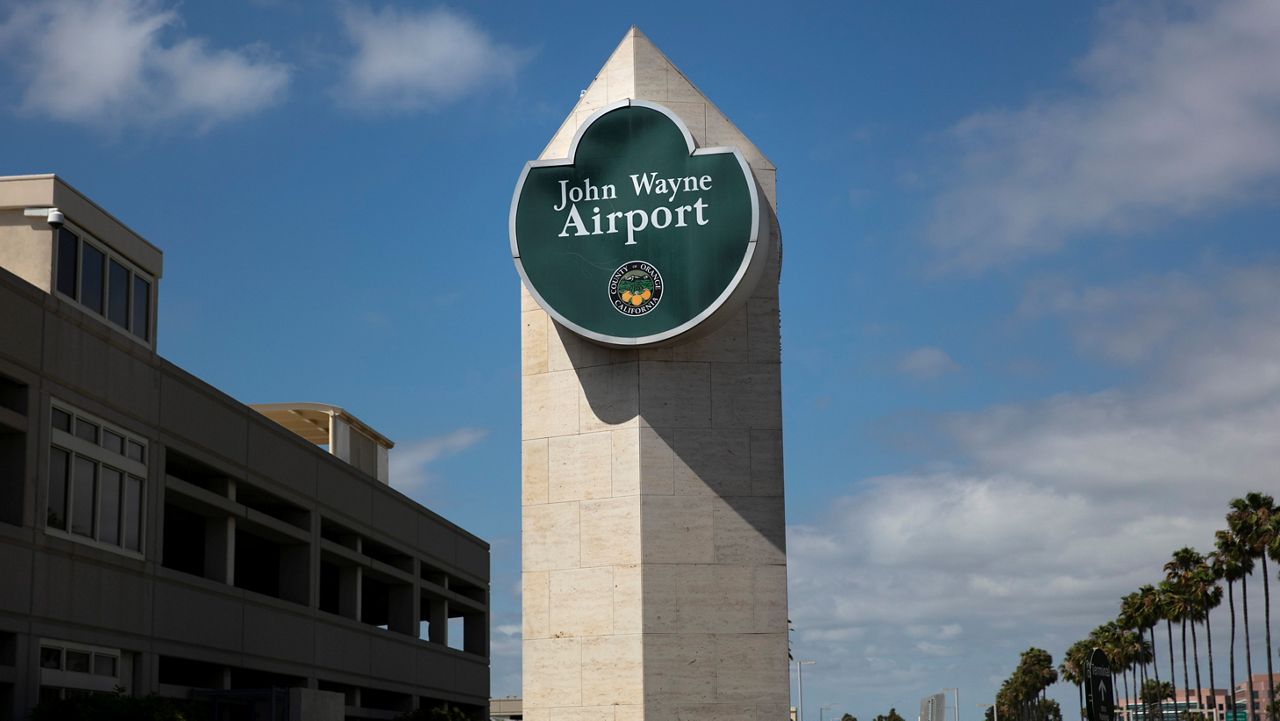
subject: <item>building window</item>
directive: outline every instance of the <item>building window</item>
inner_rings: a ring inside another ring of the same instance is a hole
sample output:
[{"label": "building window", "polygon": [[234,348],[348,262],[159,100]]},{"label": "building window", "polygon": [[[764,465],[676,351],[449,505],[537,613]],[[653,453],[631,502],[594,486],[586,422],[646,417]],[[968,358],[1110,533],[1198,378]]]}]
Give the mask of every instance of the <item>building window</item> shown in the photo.
[{"label": "building window", "polygon": [[111,324],[145,342],[150,342],[150,318],[152,281],[147,275],[84,234],[64,227],[58,230],[55,288],[58,292],[105,319]]},{"label": "building window", "polygon": [[55,401],[52,408],[46,522],[46,529],[75,538],[134,553],[142,553],[144,498],[143,490],[147,471],[147,447],[145,439]]},{"label": "building window", "polygon": [[104,648],[59,640],[43,639],[40,643],[40,670],[41,700],[58,699],[84,693],[107,693],[119,688],[128,691],[131,683],[128,660],[131,655],[118,649]]}]

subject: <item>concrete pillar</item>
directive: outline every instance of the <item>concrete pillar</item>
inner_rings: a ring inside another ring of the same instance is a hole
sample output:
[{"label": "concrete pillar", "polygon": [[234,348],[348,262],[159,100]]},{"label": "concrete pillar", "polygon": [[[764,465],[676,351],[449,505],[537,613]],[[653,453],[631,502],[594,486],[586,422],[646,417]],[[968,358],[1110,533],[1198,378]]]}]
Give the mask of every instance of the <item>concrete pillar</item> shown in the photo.
[{"label": "concrete pillar", "polygon": [[733,146],[743,153],[755,177],[761,197],[761,233],[772,233],[771,260],[747,302],[710,335],[654,349],[618,350],[595,345],[553,322],[522,286],[523,697],[525,719],[591,718],[618,721],[712,718],[785,719],[789,703],[778,298],[780,243],[775,215],[774,166],[634,27],[615,51],[540,157],[564,158],[577,128],[599,107],[628,98],[662,103],[681,118],[700,147]]}]

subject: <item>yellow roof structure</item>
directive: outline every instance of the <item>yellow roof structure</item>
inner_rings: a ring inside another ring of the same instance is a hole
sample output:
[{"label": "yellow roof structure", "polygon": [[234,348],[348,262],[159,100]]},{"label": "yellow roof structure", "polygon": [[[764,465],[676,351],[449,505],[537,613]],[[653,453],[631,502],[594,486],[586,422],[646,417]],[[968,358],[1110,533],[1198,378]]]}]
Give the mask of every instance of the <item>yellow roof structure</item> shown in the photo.
[{"label": "yellow roof structure", "polygon": [[332,419],[338,418],[382,446],[389,449],[394,447],[394,442],[384,436],[342,408],[334,405],[319,403],[273,403],[271,404],[249,404],[250,407],[306,440],[319,445],[328,445],[331,441]]}]

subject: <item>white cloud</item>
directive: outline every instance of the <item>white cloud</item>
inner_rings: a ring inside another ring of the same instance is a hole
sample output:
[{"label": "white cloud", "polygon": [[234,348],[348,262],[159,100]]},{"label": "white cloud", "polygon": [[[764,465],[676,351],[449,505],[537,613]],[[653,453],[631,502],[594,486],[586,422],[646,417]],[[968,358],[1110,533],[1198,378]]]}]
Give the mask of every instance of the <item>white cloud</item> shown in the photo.
[{"label": "white cloud", "polygon": [[1019,652],[1034,643],[1056,655],[1092,627],[1115,616],[1120,596],[1160,577],[1162,564],[1173,550],[1188,544],[1209,551],[1214,530],[1223,527],[1227,501],[1250,490],[1274,488],[1274,469],[1280,466],[1280,318],[1280,266],[1210,270],[1196,283],[1184,277],[1142,278],[1116,285],[1032,293],[1035,317],[1060,317],[1082,338],[1106,338],[1149,327],[1165,305],[1195,309],[1167,323],[1159,335],[1159,350],[1120,358],[1143,369],[1141,383],[1094,393],[1076,393],[949,416],[940,427],[958,453],[937,471],[904,473],[861,480],[857,495],[834,500],[825,519],[788,528],[792,613],[802,654],[828,659],[827,674],[851,681],[859,697],[916,699],[936,685],[983,685],[1010,672]]},{"label": "white cloud", "polygon": [[344,103],[368,111],[424,109],[443,105],[492,83],[510,81],[527,56],[525,52],[496,42],[487,32],[465,16],[444,8],[420,11],[404,11],[391,7],[375,10],[360,6],[348,6],[343,15],[344,28],[355,49],[339,92]]},{"label": "white cloud", "polygon": [[921,347],[908,352],[899,362],[897,368],[903,374],[922,380],[933,379],[950,372],[956,371],[959,367],[945,351],[935,347]]},{"label": "white cloud", "polygon": [[214,125],[252,114],[280,100],[290,80],[290,69],[284,64],[270,59],[261,47],[233,50],[210,48],[204,39],[178,36],[181,20],[176,12],[146,0],[55,0],[17,6],[0,27],[0,49],[25,84],[19,106],[22,112],[88,126],[113,130],[132,125],[184,124],[203,132]]},{"label": "white cloud", "polygon": [[403,492],[421,489],[430,483],[433,477],[429,466],[436,461],[463,452],[476,444],[487,435],[487,430],[475,428],[461,428],[445,435],[430,437],[406,444],[399,444],[389,452],[389,473],[391,485]]},{"label": "white cloud", "polygon": [[1070,240],[1131,229],[1159,218],[1200,213],[1243,202],[1259,192],[1259,185],[1280,175],[1280,74],[1261,70],[1280,66],[1280,5],[1270,0],[1237,0],[1162,11],[1149,5],[1115,7],[1103,15],[1100,37],[1078,66],[1082,89],[1072,94],[1036,101],[1018,110],[997,110],[968,118],[955,129],[963,159],[939,197],[929,233],[952,265],[976,269],[1051,250]]}]

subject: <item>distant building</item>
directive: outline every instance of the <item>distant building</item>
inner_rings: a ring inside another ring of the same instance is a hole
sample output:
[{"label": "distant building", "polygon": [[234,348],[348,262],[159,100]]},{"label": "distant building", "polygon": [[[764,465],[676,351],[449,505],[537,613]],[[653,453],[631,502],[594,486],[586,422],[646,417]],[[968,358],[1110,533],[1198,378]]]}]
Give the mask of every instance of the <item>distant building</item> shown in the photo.
[{"label": "distant building", "polygon": [[937,693],[921,698],[919,721],[946,721],[945,700],[945,693]]},{"label": "distant building", "polygon": [[[1272,682],[1268,685],[1266,674],[1254,674],[1254,696],[1252,704],[1247,703],[1248,684],[1242,681],[1236,685],[1233,694],[1224,689],[1202,689],[1198,703],[1195,688],[1188,694],[1181,688],[1175,690],[1175,698],[1164,702],[1159,716],[1151,721],[1177,721],[1184,712],[1200,712],[1210,721],[1246,721],[1250,719],[1262,719],[1267,717],[1265,709],[1271,701],[1275,685],[1280,682],[1280,673],[1274,676]],[[1117,705],[1121,718],[1130,721],[1146,721],[1147,709],[1140,702],[1129,699],[1117,699]],[[1232,717],[1230,704],[1233,697],[1236,705],[1236,715]]]},{"label": "distant building", "polygon": [[[451,702],[477,713],[489,704],[489,545],[388,486],[386,466],[390,441],[339,407],[315,403],[247,407],[156,354],[158,288],[162,272],[162,252],[55,176],[0,177],[0,719],[23,719],[40,700],[121,688],[133,695],[201,696],[232,707],[256,704],[311,721],[391,718],[399,712]],[[207,276],[234,272],[239,259]],[[298,354],[296,362],[324,362]]]}]

